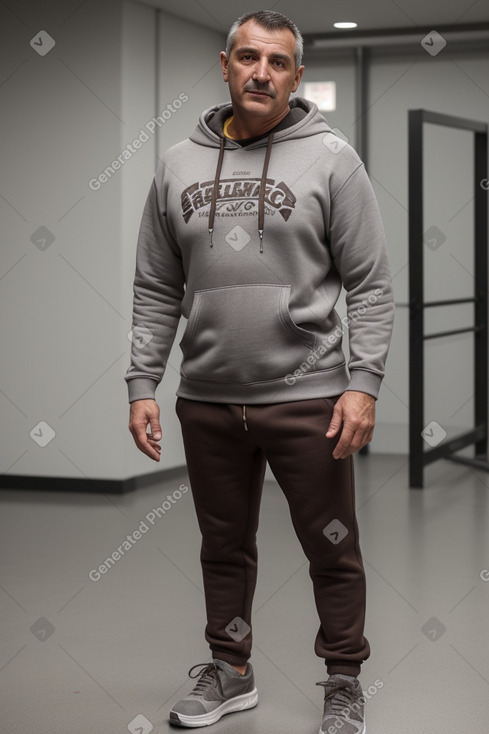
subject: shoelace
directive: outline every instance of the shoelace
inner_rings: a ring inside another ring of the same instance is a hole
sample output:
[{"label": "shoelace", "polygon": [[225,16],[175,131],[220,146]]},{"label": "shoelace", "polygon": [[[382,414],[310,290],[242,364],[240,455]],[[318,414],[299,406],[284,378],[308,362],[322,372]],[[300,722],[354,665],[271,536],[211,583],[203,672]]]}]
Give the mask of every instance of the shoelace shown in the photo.
[{"label": "shoelace", "polygon": [[[217,673],[217,668],[214,662],[209,663],[197,664],[190,669],[188,674],[190,678],[194,679],[200,676],[198,681],[189,695],[199,695],[210,685],[215,686],[218,680]],[[202,670],[194,675],[191,673],[197,668],[203,668]]]},{"label": "shoelace", "polygon": [[326,681],[315,684],[324,686],[325,690],[325,702],[328,702],[331,714],[339,714],[346,708],[357,713],[359,705],[364,703],[362,692],[349,687],[341,683],[333,683]]}]

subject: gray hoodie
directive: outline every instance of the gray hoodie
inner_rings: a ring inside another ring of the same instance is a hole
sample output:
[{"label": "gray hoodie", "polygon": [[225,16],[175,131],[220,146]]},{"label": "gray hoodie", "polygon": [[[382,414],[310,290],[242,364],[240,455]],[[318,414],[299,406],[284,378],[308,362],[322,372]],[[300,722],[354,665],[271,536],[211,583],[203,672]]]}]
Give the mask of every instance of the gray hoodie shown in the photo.
[{"label": "gray hoodie", "polygon": [[[200,401],[252,404],[284,402],[339,395],[346,390],[359,390],[378,398],[391,336],[394,310],[391,278],[384,231],[375,195],[362,163],[353,148],[336,136],[314,104],[300,97],[293,98],[287,127],[280,124],[265,136],[243,145],[223,137],[222,122],[233,112],[229,102],[205,110],[190,138],[170,148],[159,163],[145,204],[137,244],[133,310],[131,362],[125,376],[130,401],[152,397],[163,376],[181,314],[188,320],[180,345],[183,355],[178,396]],[[341,320],[335,308],[343,284],[346,291],[347,316]],[[348,333],[350,357],[347,367],[342,347],[342,335]]]}]

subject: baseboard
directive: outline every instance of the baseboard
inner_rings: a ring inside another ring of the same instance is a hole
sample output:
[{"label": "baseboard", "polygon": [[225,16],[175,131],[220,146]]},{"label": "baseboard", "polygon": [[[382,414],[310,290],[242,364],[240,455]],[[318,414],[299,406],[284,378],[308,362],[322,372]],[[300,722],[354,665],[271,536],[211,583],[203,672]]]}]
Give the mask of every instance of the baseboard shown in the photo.
[{"label": "baseboard", "polygon": [[70,477],[56,477],[28,475],[18,475],[4,474],[0,475],[0,489],[6,489],[39,490],[47,492],[53,491],[76,492],[98,492],[104,494],[123,494],[145,486],[165,481],[186,472],[186,465],[132,477],[122,480],[76,478]]}]

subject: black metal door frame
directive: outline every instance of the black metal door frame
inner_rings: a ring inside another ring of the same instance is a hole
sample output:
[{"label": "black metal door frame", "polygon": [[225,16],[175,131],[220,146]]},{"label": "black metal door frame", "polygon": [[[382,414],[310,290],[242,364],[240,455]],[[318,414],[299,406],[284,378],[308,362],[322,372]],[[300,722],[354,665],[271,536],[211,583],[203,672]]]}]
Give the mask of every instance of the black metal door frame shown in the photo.
[{"label": "black metal door frame", "polygon": [[[442,458],[489,471],[487,456],[488,414],[488,221],[488,125],[480,122],[433,112],[422,109],[409,110],[409,311],[409,386],[410,408],[409,443],[409,482],[411,488],[423,488],[424,466]],[[424,272],[423,263],[424,245],[423,198],[423,127],[425,123],[472,131],[474,137],[474,297],[429,302],[424,300]],[[474,427],[427,450],[422,433],[425,427],[424,406],[424,341],[437,338],[473,331],[474,337]],[[451,306],[460,303],[474,303],[474,325],[461,329],[425,334],[424,325],[425,308]],[[456,456],[455,452],[469,445],[475,445],[475,457]]]}]

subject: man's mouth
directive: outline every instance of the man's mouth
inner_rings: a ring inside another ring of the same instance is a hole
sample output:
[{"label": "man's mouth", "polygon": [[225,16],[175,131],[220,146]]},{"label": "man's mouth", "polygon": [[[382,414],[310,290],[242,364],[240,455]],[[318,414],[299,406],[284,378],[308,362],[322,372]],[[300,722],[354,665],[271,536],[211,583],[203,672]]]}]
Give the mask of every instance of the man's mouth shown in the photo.
[{"label": "man's mouth", "polygon": [[250,92],[248,93],[264,96],[271,96],[269,93],[262,90],[252,89],[246,91]]}]

